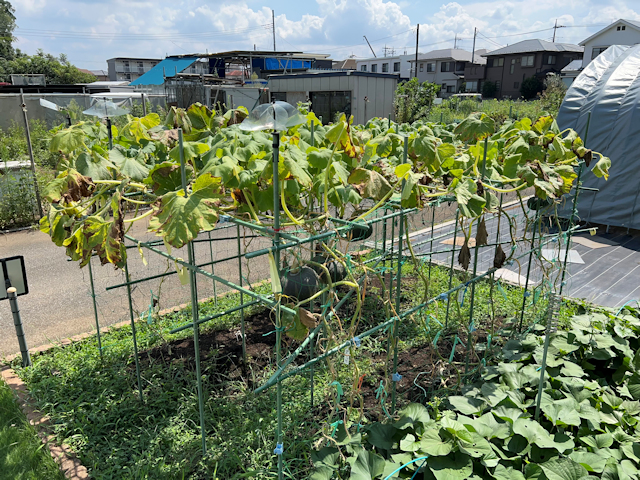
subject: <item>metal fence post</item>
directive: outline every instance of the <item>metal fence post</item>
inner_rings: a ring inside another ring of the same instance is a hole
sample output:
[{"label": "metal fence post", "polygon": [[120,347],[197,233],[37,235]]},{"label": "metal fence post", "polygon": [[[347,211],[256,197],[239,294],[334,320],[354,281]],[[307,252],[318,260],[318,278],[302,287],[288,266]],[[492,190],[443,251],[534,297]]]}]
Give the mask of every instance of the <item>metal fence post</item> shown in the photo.
[{"label": "metal fence post", "polygon": [[20,348],[22,359],[22,366],[25,367],[32,365],[25,337],[18,305],[16,291],[17,291],[15,287],[9,287],[7,290],[7,294],[10,304],[17,336]]}]

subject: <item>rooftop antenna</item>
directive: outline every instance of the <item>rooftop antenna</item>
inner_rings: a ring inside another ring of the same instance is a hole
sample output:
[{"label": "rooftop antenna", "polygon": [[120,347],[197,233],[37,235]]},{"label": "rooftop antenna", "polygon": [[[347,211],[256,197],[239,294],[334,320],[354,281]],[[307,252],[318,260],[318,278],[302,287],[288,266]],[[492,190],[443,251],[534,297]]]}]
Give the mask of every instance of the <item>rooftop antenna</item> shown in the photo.
[{"label": "rooftop antenna", "polygon": [[375,58],[377,58],[377,54],[376,56],[375,52],[371,46],[371,45],[368,40],[366,36],[363,36],[369,47]]}]

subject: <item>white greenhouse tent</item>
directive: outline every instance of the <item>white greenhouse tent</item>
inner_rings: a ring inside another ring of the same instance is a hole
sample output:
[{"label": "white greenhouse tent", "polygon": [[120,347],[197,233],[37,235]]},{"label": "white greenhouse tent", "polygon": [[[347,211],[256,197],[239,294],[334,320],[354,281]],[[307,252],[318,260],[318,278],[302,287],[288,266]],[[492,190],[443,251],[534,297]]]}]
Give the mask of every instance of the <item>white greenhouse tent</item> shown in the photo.
[{"label": "white greenhouse tent", "polygon": [[[582,175],[583,189],[579,192],[578,215],[580,220],[603,225],[640,229],[640,207],[639,203],[640,185],[640,45],[630,46],[612,46],[593,60],[579,75],[568,90],[558,115],[557,122],[561,130],[571,128],[577,131],[586,141],[586,147],[611,158],[612,163],[608,181],[596,177],[586,170]],[[568,213],[569,200],[562,216]]]}]

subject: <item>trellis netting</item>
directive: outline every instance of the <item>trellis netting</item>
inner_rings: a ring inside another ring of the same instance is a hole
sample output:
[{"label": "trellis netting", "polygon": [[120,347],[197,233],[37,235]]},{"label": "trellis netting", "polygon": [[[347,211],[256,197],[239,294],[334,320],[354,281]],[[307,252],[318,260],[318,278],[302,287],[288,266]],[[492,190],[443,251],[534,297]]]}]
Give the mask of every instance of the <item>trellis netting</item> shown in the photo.
[{"label": "trellis netting", "polygon": [[[640,44],[631,47],[614,45],[610,47],[591,62],[576,79],[568,90],[558,115],[557,122],[560,129],[573,128],[585,141],[586,147],[608,156],[616,167],[607,180],[590,175],[583,176],[583,191],[579,194],[578,213],[580,220],[599,224],[632,228],[640,228],[640,217],[638,202],[637,163],[640,163],[640,76]],[[562,214],[567,217],[571,214],[571,199],[568,199]]]}]

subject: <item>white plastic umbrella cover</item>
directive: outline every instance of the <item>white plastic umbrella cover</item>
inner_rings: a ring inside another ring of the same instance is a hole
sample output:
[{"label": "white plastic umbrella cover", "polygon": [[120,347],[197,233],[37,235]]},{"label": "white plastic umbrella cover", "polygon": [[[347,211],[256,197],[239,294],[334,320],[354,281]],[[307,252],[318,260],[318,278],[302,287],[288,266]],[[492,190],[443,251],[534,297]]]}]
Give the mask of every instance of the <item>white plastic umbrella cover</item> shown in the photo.
[{"label": "white plastic umbrella cover", "polygon": [[130,99],[125,99],[120,101],[116,101],[107,97],[102,98],[92,98],[90,108],[84,111],[83,114],[94,116],[101,118],[110,117],[114,117],[128,114],[130,110]]},{"label": "white plastic umbrella cover", "polygon": [[240,129],[248,131],[275,130],[279,132],[303,123],[306,121],[296,108],[286,102],[277,101],[272,103],[260,105],[253,109],[249,115],[240,125]]}]

